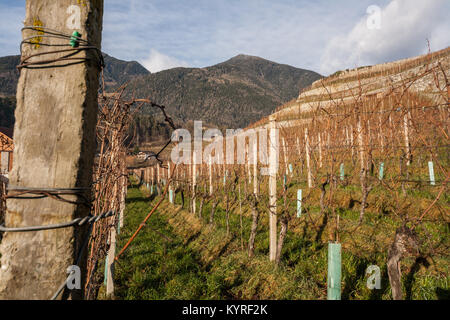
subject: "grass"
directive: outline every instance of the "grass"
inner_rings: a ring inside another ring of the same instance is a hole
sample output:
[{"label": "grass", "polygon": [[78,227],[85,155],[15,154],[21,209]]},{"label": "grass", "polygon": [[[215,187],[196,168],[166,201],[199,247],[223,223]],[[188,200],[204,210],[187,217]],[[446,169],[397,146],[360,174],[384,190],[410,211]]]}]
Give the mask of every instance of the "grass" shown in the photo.
[{"label": "grass", "polygon": [[[325,224],[323,234],[317,239],[318,233],[313,224],[319,225],[323,220],[317,213],[320,209],[316,206],[307,207],[302,217],[291,222],[283,250],[281,264],[277,267],[268,261],[268,216],[262,212],[255,245],[255,257],[248,259],[246,247],[251,221],[250,208],[243,206],[243,231],[244,248],[241,247],[239,216],[239,206],[230,215],[230,233],[226,232],[226,214],[221,203],[217,208],[213,226],[208,223],[212,203],[205,203],[202,217],[195,216],[180,206],[181,200],[177,194],[175,206],[165,200],[138,236],[117,265],[115,279],[116,299],[326,299],[327,281],[327,246],[330,223]],[[373,190],[365,222],[355,235],[342,233],[340,241],[343,247],[342,260],[342,299],[391,299],[391,295],[386,266],[387,250],[398,223],[388,214],[383,213],[389,206],[389,199],[383,195],[381,190]],[[403,286],[407,299],[449,299],[448,257],[444,254],[434,258],[430,265],[414,264],[414,258],[407,258],[402,262]],[[118,249],[122,247],[141,222],[156,200],[149,199],[148,191],[135,186],[129,189],[125,218],[125,225],[119,237]],[[349,199],[342,196],[338,199],[345,204],[338,208],[344,230],[357,224],[359,218],[358,205],[352,209],[348,208]],[[381,267],[382,290],[369,290],[366,285],[367,277],[365,273],[367,267],[372,264]],[[430,234],[431,241],[448,241],[448,225],[425,224],[420,227]],[[349,187],[343,187],[341,191],[348,196],[353,190]],[[295,182],[289,185],[294,191],[298,186]],[[372,230],[377,230],[377,235],[372,234]]]}]

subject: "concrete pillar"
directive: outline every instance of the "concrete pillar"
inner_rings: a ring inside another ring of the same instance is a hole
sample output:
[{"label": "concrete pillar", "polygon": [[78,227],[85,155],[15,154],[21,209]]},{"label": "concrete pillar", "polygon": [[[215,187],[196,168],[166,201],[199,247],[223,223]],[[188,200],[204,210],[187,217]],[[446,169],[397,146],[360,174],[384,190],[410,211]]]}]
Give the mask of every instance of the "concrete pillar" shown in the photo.
[{"label": "concrete pillar", "polygon": [[[21,70],[17,93],[16,121],[14,131],[14,162],[10,177],[11,186],[42,188],[90,188],[92,181],[93,164],[95,149],[95,130],[97,118],[97,99],[99,79],[98,55],[94,50],[77,52],[76,57],[87,57],[91,60],[68,66]],[[1,244],[0,299],[49,299],[67,278],[66,268],[74,264],[87,228],[71,228],[21,233],[5,233]],[[86,0],[79,4],[72,0],[26,0],[25,26],[39,25],[69,34],[77,31],[92,45],[100,49],[103,11],[103,0]],[[89,211],[85,206],[66,203],[49,198],[29,200],[8,199],[7,204],[6,227],[23,227],[68,222],[75,218],[88,215]],[[24,44],[22,55],[26,56],[62,48]],[[81,297],[82,289],[70,291],[66,287],[62,297],[75,299]],[[42,37],[38,40],[48,44],[59,44],[67,40]],[[54,54],[33,58],[32,62],[60,57],[64,54]],[[80,264],[83,288],[85,273],[85,257]],[[26,38],[38,34],[32,30],[24,30],[22,36]]]}]

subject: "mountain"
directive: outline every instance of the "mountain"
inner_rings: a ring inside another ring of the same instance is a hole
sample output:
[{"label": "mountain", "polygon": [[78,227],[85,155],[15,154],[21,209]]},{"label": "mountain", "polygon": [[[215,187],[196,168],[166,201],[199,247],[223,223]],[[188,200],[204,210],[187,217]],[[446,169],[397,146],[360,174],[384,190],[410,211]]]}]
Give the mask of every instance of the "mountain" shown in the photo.
[{"label": "mountain", "polygon": [[[206,125],[222,128],[241,128],[273,112],[275,108],[296,97],[302,89],[322,77],[317,73],[277,63],[253,56],[239,55],[225,62],[207,68],[176,68],[152,74],[138,63],[122,61],[105,54],[105,82],[109,91],[125,83],[129,83],[128,92],[136,97],[149,98],[155,102],[166,106],[168,114],[178,123],[190,126],[192,120],[203,120]],[[0,58],[0,114],[3,119],[2,126],[8,126],[6,118],[11,119],[13,98],[1,98],[14,96],[19,74],[16,69],[20,56],[10,56]],[[140,141],[144,143],[162,132],[167,133],[167,128],[158,129],[153,127],[162,124],[159,111],[148,107],[140,112],[132,129],[136,130]]]},{"label": "mountain", "polygon": [[150,74],[150,72],[142,66],[142,65],[135,61],[125,61],[117,59],[106,54],[103,54],[104,58],[105,65],[104,70],[105,83],[107,90],[111,90],[125,83],[127,83],[137,77]]},{"label": "mountain", "polygon": [[[106,87],[109,90],[113,89],[125,83],[129,82],[136,77],[149,74],[150,72],[137,62],[133,61],[130,62],[117,59],[106,54],[103,54],[105,63],[104,74]],[[20,61],[20,55],[0,57],[0,97],[8,97],[15,96],[19,73],[16,67]]]},{"label": "mountain", "polygon": [[[210,67],[202,68],[176,68],[147,75],[134,79],[129,86],[130,91],[137,97],[147,97],[158,103],[167,107],[168,114],[176,120],[184,124],[193,120],[202,120],[207,124],[216,126],[220,128],[240,128],[269,114],[277,107],[298,96],[300,90],[308,86],[316,80],[321,79],[320,75],[314,72],[276,63],[255,56],[239,55],[229,60]],[[153,109],[144,109],[143,113],[154,113]]]},{"label": "mountain", "polygon": [[6,97],[15,96],[17,84],[19,76],[19,72],[16,67],[20,61],[20,56],[8,56],[0,58],[0,97]]},{"label": "mountain", "polygon": [[[14,122],[15,96],[19,73],[16,67],[20,61],[20,55],[0,57],[0,126],[12,127]],[[104,54],[105,67],[104,70],[105,85],[107,90],[112,90],[125,83],[127,83],[137,77],[149,74],[151,73],[137,62],[133,61],[130,62],[117,59],[106,54]]]}]

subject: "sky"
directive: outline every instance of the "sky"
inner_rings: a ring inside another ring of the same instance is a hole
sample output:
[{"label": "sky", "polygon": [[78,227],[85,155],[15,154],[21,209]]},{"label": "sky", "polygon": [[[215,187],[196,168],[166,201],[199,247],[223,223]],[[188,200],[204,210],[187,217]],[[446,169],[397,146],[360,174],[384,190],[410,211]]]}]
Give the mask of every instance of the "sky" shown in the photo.
[{"label": "sky", "polygon": [[[273,61],[315,71],[327,76],[339,70],[387,62],[422,54],[428,51],[428,41],[433,52],[450,46],[450,0],[444,0],[142,0],[104,0],[104,13],[102,51],[119,59],[138,61],[153,73],[175,67],[206,67],[225,61],[239,54],[254,55]],[[0,0],[0,56],[17,54],[21,36],[20,31],[25,14],[25,0]]]}]

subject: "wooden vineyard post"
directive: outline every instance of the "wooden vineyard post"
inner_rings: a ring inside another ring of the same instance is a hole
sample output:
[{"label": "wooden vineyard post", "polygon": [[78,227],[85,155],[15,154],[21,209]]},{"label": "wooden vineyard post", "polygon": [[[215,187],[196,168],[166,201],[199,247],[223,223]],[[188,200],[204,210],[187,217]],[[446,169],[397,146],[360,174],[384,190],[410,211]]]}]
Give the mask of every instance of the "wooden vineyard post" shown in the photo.
[{"label": "wooden vineyard post", "polygon": [[297,194],[297,218],[300,218],[301,217],[301,213],[302,197],[302,190],[300,189],[298,189]]},{"label": "wooden vineyard post", "polygon": [[322,168],[323,164],[322,150],[321,135],[319,132],[318,136],[319,152],[319,167]]},{"label": "wooden vineyard post", "polygon": [[176,189],[178,189],[179,185],[179,166],[176,166],[175,170],[176,184]]},{"label": "wooden vineyard post", "polygon": [[[106,281],[107,281],[106,286],[106,293],[108,297],[114,294],[114,260],[116,248],[116,229],[115,225],[112,225],[110,233],[110,245],[107,256],[105,261],[107,270]],[[114,192],[112,208],[115,208],[115,202],[117,195],[117,183],[114,187]]]},{"label": "wooden vineyard post", "polygon": [[410,166],[412,157],[411,153],[409,137],[409,117],[407,112],[404,116],[403,120],[404,128],[404,139],[407,158],[407,166]]},{"label": "wooden vineyard post", "polygon": [[[384,141],[383,126],[382,119],[382,115],[380,112],[379,119],[379,136],[381,147],[381,153],[384,154]],[[381,103],[382,107],[381,110],[382,113],[384,110],[384,98]]]},{"label": "wooden vineyard post", "polygon": [[[39,226],[66,223],[89,214],[89,205],[85,199],[90,196],[96,141],[96,129],[98,102],[99,75],[101,58],[97,49],[72,51],[70,58],[80,58],[77,63],[68,63],[64,60],[54,61],[68,54],[59,52],[29,58],[27,62],[36,64],[25,66],[21,69],[17,92],[16,120],[14,130],[14,164],[9,176],[10,189],[26,190],[34,188],[45,193],[51,190],[68,189],[70,194],[64,197],[77,204],[60,201],[48,196],[31,199],[28,193],[26,199],[8,199],[5,226],[11,228]],[[41,231],[4,233],[1,245],[0,299],[51,299],[68,278],[67,268],[79,268],[81,287],[71,290],[65,285],[63,293],[56,298],[69,299],[82,299],[86,272],[86,250],[81,251],[88,228],[86,224],[82,227],[71,227]],[[22,60],[32,55],[60,50],[59,44],[70,45],[70,38],[54,37],[33,37],[51,30],[55,33],[72,35],[76,30],[89,45],[100,50],[103,13],[103,0],[85,0],[83,6],[72,0],[28,0],[26,4],[26,14],[24,25],[31,28],[22,29],[22,38],[33,38],[34,44],[27,43],[23,45]],[[74,19],[70,20],[74,10],[78,12]],[[41,30],[31,29],[38,25]],[[37,64],[44,61],[49,63]]]},{"label": "wooden vineyard post", "polygon": [[270,121],[269,158],[269,226],[270,248],[270,261],[275,261],[276,257],[277,247],[277,202],[277,192],[276,188],[277,182],[278,160],[279,143],[278,139],[278,135],[275,118],[271,116]]},{"label": "wooden vineyard post", "polygon": [[244,248],[243,239],[243,227],[242,210],[242,206],[241,193],[241,189],[240,182],[238,179],[238,188],[239,206],[240,226],[240,234],[241,250],[245,249]]},{"label": "wooden vineyard post", "polygon": [[259,190],[258,183],[258,147],[256,139],[255,138],[255,142],[253,146],[254,168],[254,182],[254,194],[257,198],[258,194],[258,188]]},{"label": "wooden vineyard post", "polygon": [[357,126],[358,136],[358,144],[360,160],[360,164],[361,172],[365,172],[366,167],[365,162],[364,156],[363,133],[361,124],[361,120],[362,119],[358,118]]},{"label": "wooden vineyard post", "polygon": [[120,232],[120,228],[122,228],[124,224],[124,214],[125,206],[127,191],[127,179],[128,179],[125,175],[127,171],[126,167],[124,166],[123,176],[121,178],[121,189],[120,207],[119,220],[118,235]]},{"label": "wooden vineyard post", "polygon": [[[110,231],[109,240],[110,246],[107,255],[105,259],[105,269],[106,277],[105,275],[106,285],[106,295],[111,297],[114,293],[114,261],[116,250],[116,235],[117,231],[116,228],[117,226],[115,217],[108,219],[112,220]],[[120,179],[114,182],[113,191],[110,210],[116,210],[120,216],[121,203],[117,203],[118,193],[118,188],[120,181]],[[112,150],[116,150],[118,143],[118,141],[114,139],[112,142]],[[116,155],[113,151],[111,154],[111,161],[113,164],[116,159]],[[148,171],[146,167],[145,172],[145,179],[149,178],[148,177]],[[117,211],[116,208],[120,208]]]},{"label": "wooden vineyard post", "polygon": [[308,130],[309,129],[305,128],[305,137],[306,155],[307,171],[307,175],[308,187],[311,188],[313,187],[312,180],[312,176],[310,163],[311,161],[310,156],[310,147],[308,134]]},{"label": "wooden vineyard post", "polygon": [[153,195],[154,191],[154,167],[151,167],[150,172],[150,195]]},{"label": "wooden vineyard post", "polygon": [[351,149],[352,157],[352,161],[354,160],[355,152],[354,143],[353,126],[350,126],[350,137]]},{"label": "wooden vineyard post", "polygon": [[[249,144],[246,144],[246,148],[247,162],[247,169],[248,181],[249,189],[251,184],[251,180],[250,159],[250,148]],[[250,141],[249,142],[250,144]]]},{"label": "wooden vineyard post", "polygon": [[[174,204],[174,194],[171,181],[168,178],[169,188],[169,202],[172,204]],[[171,171],[171,165],[169,160],[168,162],[168,177],[170,177]]]},{"label": "wooden vineyard post", "polygon": [[147,172],[147,168],[145,168],[141,171],[143,171],[143,185],[146,187],[148,187]]},{"label": "wooden vineyard post", "polygon": [[154,171],[153,166],[151,167],[149,167],[149,182],[150,186],[153,185],[154,177],[153,178]]},{"label": "wooden vineyard post", "polygon": [[288,175],[288,167],[287,152],[286,145],[284,137],[282,139],[283,152],[283,156],[285,168],[285,174]]},{"label": "wooden vineyard post", "polygon": [[196,212],[196,183],[197,178],[196,171],[196,165],[194,162],[192,165],[192,195],[193,193],[192,202],[192,212],[195,216]]},{"label": "wooden vineyard post", "polygon": [[211,197],[213,194],[213,185],[212,168],[212,157],[210,153],[209,158],[209,193]]},{"label": "wooden vineyard post", "polygon": [[158,163],[156,166],[156,194],[158,195],[160,194],[159,190],[160,192],[160,168]]},{"label": "wooden vineyard post", "polygon": [[350,140],[348,131],[348,127],[346,125],[345,129],[345,133],[346,141],[345,145],[348,147],[350,143]]}]

